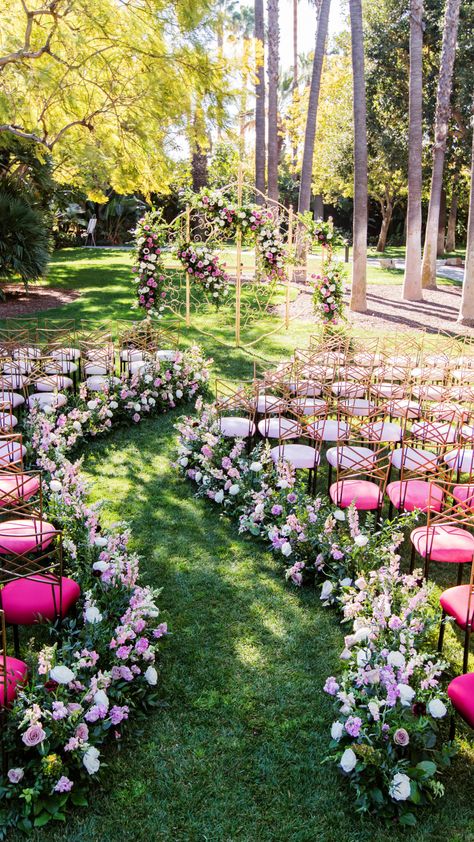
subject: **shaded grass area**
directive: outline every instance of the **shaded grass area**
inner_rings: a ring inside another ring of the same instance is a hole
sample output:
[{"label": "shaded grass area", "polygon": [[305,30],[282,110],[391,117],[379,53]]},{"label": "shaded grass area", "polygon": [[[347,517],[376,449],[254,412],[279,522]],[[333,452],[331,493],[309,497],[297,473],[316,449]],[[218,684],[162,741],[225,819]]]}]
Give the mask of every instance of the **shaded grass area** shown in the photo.
[{"label": "shaded grass area", "polygon": [[[142,573],[145,582],[163,588],[161,607],[172,633],[162,648],[160,683],[161,706],[128,739],[120,752],[109,751],[100,786],[94,792],[89,809],[71,816],[66,826],[38,831],[28,837],[38,842],[172,842],[333,842],[375,842],[440,839],[456,842],[474,841],[474,812],[471,807],[472,751],[465,738],[451,774],[446,777],[447,796],[431,809],[420,812],[420,825],[412,831],[358,818],[353,809],[353,797],[334,768],[322,764],[332,718],[331,701],[321,690],[327,676],[338,671],[343,632],[334,613],[320,606],[318,594],[312,587],[298,591],[285,584],[280,564],[256,541],[238,536],[233,525],[217,519],[211,506],[192,497],[192,488],[178,479],[169,462],[175,441],[175,412],[87,445],[84,471],[91,484],[91,500],[104,502],[104,519],[109,522],[125,519],[131,523],[135,549],[143,556]],[[46,316],[59,324],[64,318],[84,318],[99,325],[130,316],[129,256],[125,252],[76,250],[72,253],[61,252],[52,264],[50,283],[83,289],[83,298]],[[194,330],[184,341],[198,340],[215,359],[215,375],[223,377],[252,377],[253,361],[244,350],[230,350]],[[297,345],[304,346],[315,326],[294,322],[289,333],[266,338],[257,350],[266,359],[279,359]],[[216,333],[228,342],[233,327],[217,320]],[[13,833],[14,842],[24,838]]]}]

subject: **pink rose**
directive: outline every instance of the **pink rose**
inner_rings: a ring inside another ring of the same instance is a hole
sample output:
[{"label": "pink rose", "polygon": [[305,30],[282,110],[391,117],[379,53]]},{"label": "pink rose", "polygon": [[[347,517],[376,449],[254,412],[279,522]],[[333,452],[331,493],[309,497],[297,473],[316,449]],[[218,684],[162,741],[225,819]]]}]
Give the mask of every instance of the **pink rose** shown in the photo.
[{"label": "pink rose", "polygon": [[37,723],[30,726],[27,730],[22,736],[22,740],[26,746],[33,747],[43,742],[46,736],[45,732],[39,723]]}]

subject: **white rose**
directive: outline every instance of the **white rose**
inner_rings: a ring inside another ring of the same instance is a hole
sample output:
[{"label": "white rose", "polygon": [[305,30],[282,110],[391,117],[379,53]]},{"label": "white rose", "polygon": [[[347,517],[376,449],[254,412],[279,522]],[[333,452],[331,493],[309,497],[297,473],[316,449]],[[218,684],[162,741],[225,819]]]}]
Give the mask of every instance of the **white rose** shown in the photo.
[{"label": "white rose", "polygon": [[196,482],[200,482],[202,478],[202,473],[199,471],[197,471],[194,478]]},{"label": "white rose", "polygon": [[380,719],[380,711],[379,706],[376,701],[373,701],[369,702],[368,707],[369,712],[374,720],[377,721]]},{"label": "white rose", "polygon": [[155,667],[150,665],[144,673],[144,677],[148,684],[152,686],[156,685],[158,680],[158,675],[157,671]]},{"label": "white rose", "polygon": [[118,408],[118,404],[117,402],[113,400],[114,401],[110,401],[109,405],[110,409],[114,410]]},{"label": "white rose", "polygon": [[357,663],[360,668],[364,667],[371,661],[372,652],[370,648],[361,648],[357,653]]},{"label": "white rose", "polygon": [[52,492],[57,492],[61,491],[62,485],[58,480],[52,480],[50,483],[50,488]]},{"label": "white rose", "polygon": [[94,695],[94,703],[98,705],[102,705],[104,707],[108,710],[109,706],[109,700],[107,695],[105,691],[99,688]]},{"label": "white rose", "polygon": [[359,547],[364,547],[368,544],[369,540],[368,536],[360,534],[354,538],[354,543]]},{"label": "white rose", "polygon": [[344,772],[349,773],[355,768],[357,762],[357,758],[354,752],[351,748],[347,748],[344,752],[342,756],[340,761],[340,765]]},{"label": "white rose", "polygon": [[329,597],[333,591],[333,585],[331,581],[330,580],[326,580],[323,584],[321,590],[320,598],[321,600],[325,600],[329,598]]},{"label": "white rose", "polygon": [[108,565],[105,561],[101,561],[99,560],[93,564],[93,570],[100,572],[103,572],[108,569]]},{"label": "white rose", "polygon": [[288,557],[292,552],[292,548],[290,543],[285,541],[281,548],[281,553],[286,557]]},{"label": "white rose", "polygon": [[179,460],[179,464],[183,467],[187,467],[189,460],[185,457],[184,457]]},{"label": "white rose", "polygon": [[176,392],[176,398],[180,399],[181,398],[183,397],[183,393],[181,389],[177,389]]},{"label": "white rose", "polygon": [[331,735],[332,739],[339,741],[342,736],[344,732],[344,727],[342,723],[338,721],[332,723],[331,730]]},{"label": "white rose", "polygon": [[336,509],[333,514],[335,519],[338,521],[345,521],[345,514],[342,510],[338,509]]},{"label": "white rose", "polygon": [[107,546],[108,542],[108,540],[105,536],[97,535],[94,541],[94,545],[97,547],[103,547]]},{"label": "white rose", "polygon": [[410,779],[406,774],[400,773],[396,773],[393,778],[389,788],[389,793],[392,798],[397,801],[406,801],[410,796],[411,790]]},{"label": "white rose", "polygon": [[50,678],[54,681],[59,684],[68,684],[74,680],[75,676],[72,670],[64,665],[56,665],[50,672]]},{"label": "white rose", "polygon": [[240,489],[239,485],[235,484],[234,484],[230,486],[229,490],[229,494],[233,496],[237,495],[239,493]]},{"label": "white rose", "polygon": [[284,524],[281,529],[281,534],[286,537],[287,536],[292,532],[291,528],[288,524]]},{"label": "white rose", "polygon": [[88,409],[92,411],[96,409],[98,405],[97,401],[95,400],[91,400],[87,402],[87,405]]},{"label": "white rose", "polygon": [[78,431],[79,433],[82,429],[80,422],[76,420],[77,421],[74,421],[72,425],[74,430]]},{"label": "white rose", "polygon": [[412,701],[416,694],[414,689],[409,685],[401,683],[397,685],[400,696],[400,701],[402,706],[406,706],[410,705]]},{"label": "white rose", "polygon": [[92,775],[98,771],[100,767],[100,763],[99,759],[100,753],[98,749],[94,746],[90,746],[86,751],[83,756],[83,764],[89,774]]},{"label": "white rose", "polygon": [[446,706],[441,699],[432,699],[428,704],[428,711],[433,718],[441,718],[445,716],[447,712]]},{"label": "white rose", "polygon": [[224,492],[221,488],[215,495],[214,499],[216,503],[222,503],[224,499]]},{"label": "white rose", "polygon": [[250,470],[257,473],[258,472],[262,470],[262,463],[258,461],[255,461],[250,464]]},{"label": "white rose", "polygon": [[94,606],[89,606],[85,611],[84,615],[86,622],[93,624],[98,623],[102,621],[103,617],[98,608]]},{"label": "white rose", "polygon": [[401,652],[397,651],[392,651],[388,653],[387,659],[387,663],[394,667],[394,668],[401,669],[405,666],[405,657]]}]

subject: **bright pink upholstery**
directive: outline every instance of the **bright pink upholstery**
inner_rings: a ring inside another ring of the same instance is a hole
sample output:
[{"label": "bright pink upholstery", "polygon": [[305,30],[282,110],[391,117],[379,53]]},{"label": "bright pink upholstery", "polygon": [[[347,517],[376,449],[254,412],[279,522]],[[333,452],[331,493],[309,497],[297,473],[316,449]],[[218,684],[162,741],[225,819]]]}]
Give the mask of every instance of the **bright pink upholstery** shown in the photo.
[{"label": "bright pink upholstery", "polygon": [[[445,613],[454,619],[459,626],[464,629],[466,625],[470,585],[466,584],[450,588],[442,593],[440,599],[440,604]],[[474,616],[474,597],[472,597],[469,612],[471,624]]]},{"label": "bright pink upholstery", "polygon": [[40,485],[40,479],[39,475],[31,476],[27,474],[0,474],[0,507],[16,504],[21,501],[28,501],[34,494],[38,492]]},{"label": "bright pink upholstery", "polygon": [[377,484],[366,480],[350,479],[343,479],[331,485],[329,491],[331,499],[335,504],[342,508],[349,507],[353,502],[357,509],[365,511],[370,511],[378,509],[382,505],[383,497],[383,493]]},{"label": "bright pink upholstery", "polygon": [[62,577],[62,591],[60,604],[60,591],[58,579],[49,574],[36,575],[34,579],[28,578],[18,579],[7,584],[2,591],[2,607],[5,613],[5,622],[16,625],[31,625],[42,620],[54,621],[58,616],[65,616],[80,597],[80,587],[75,581]]},{"label": "bright pink upholstery", "polygon": [[455,501],[460,503],[468,510],[474,511],[474,484],[462,484],[454,486],[452,494]]},{"label": "bright pink upholstery", "polygon": [[[16,693],[17,687],[26,681],[27,673],[27,665],[22,661],[14,657],[6,656],[6,677],[3,671],[3,663],[0,659],[0,706],[10,706],[14,699]],[[6,684],[6,700],[5,697],[5,682]]]},{"label": "bright pink upholstery", "polygon": [[411,479],[402,482],[396,481],[389,483],[386,490],[388,496],[394,507],[408,512],[418,509],[424,512],[428,511],[428,507],[432,511],[441,512],[443,497],[443,490],[434,484],[424,480]]},{"label": "bright pink upholstery", "polygon": [[459,714],[468,724],[471,728],[474,727],[474,673],[468,673],[457,677],[450,682],[447,689],[448,695],[454,707]]},{"label": "bright pink upholstery", "polygon": [[225,437],[234,438],[246,438],[255,434],[255,426],[249,418],[229,416],[227,417],[221,417],[219,422],[221,434]]},{"label": "bright pink upholstery", "polygon": [[319,453],[312,447],[308,445],[298,444],[286,444],[272,448],[271,455],[274,462],[277,463],[280,459],[288,462],[296,469],[314,469],[319,463]]},{"label": "bright pink upholstery", "polygon": [[471,563],[474,555],[474,535],[454,524],[446,523],[420,527],[412,531],[410,538],[420,556],[425,558],[428,552],[433,561],[452,563]]},{"label": "bright pink upholstery", "polygon": [[54,526],[45,521],[34,519],[23,518],[17,520],[13,519],[0,523],[0,555],[11,554],[23,554],[40,550],[44,550],[50,545],[56,531]]}]

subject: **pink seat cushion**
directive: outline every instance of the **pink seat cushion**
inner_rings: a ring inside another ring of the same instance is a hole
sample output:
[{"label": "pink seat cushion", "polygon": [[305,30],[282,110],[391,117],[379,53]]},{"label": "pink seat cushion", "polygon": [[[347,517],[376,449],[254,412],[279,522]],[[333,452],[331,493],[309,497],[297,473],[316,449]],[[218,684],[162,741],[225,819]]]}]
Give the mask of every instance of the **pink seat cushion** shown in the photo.
[{"label": "pink seat cushion", "polygon": [[58,579],[49,574],[38,575],[33,579],[28,578],[18,579],[7,584],[4,588],[2,594],[2,606],[5,613],[6,622],[16,625],[31,625],[43,619],[53,621],[60,615],[65,616],[78,599],[80,595],[80,586],[73,580],[62,577],[62,591],[60,604],[60,591]]},{"label": "pink seat cushion", "polygon": [[350,434],[350,429],[348,424],[342,421],[329,419],[315,421],[308,425],[307,429],[308,435],[324,441],[338,441],[344,439],[348,439]]},{"label": "pink seat cushion", "polygon": [[438,462],[437,455],[431,451],[418,448],[414,448],[407,446],[403,446],[392,452],[390,459],[392,466],[399,470],[403,469],[409,471],[423,473],[436,470],[438,466]]},{"label": "pink seat cushion", "polygon": [[230,417],[221,417],[219,422],[221,434],[225,437],[236,438],[246,438],[255,434],[255,425],[249,418],[228,416]]},{"label": "pink seat cushion", "polygon": [[0,474],[0,507],[14,505],[21,501],[28,501],[34,494],[38,492],[40,485],[40,479],[39,475],[33,476],[26,474]]},{"label": "pink seat cushion", "polygon": [[0,523],[0,555],[11,554],[22,554],[38,550],[45,550],[50,544],[56,531],[54,526],[45,521],[24,518],[16,520],[13,519]]},{"label": "pink seat cushion", "polygon": [[278,416],[280,417],[265,418],[258,423],[258,429],[260,434],[264,437],[278,439],[286,439],[299,438],[302,433],[302,428],[300,424],[294,420]]},{"label": "pink seat cushion", "polygon": [[402,428],[397,424],[393,422],[376,421],[365,424],[361,427],[360,431],[362,438],[372,441],[379,442],[400,442],[402,438]]},{"label": "pink seat cushion", "polygon": [[474,484],[462,484],[460,485],[456,485],[453,489],[453,499],[457,502],[461,503],[464,508],[471,511],[474,511]]},{"label": "pink seat cushion", "polygon": [[386,490],[389,498],[395,508],[410,512],[418,509],[424,512],[428,511],[428,507],[432,511],[441,512],[443,497],[443,489],[427,481],[415,479],[411,479],[402,482],[396,481],[389,483]]},{"label": "pink seat cushion", "polygon": [[[441,594],[440,601],[441,606],[447,615],[455,619],[456,623],[463,629],[466,625],[468,604],[470,589],[470,585],[461,585],[447,589]],[[474,597],[469,608],[470,619],[471,623],[474,615]]]},{"label": "pink seat cushion", "polygon": [[357,509],[365,511],[370,511],[378,509],[382,505],[383,497],[383,493],[377,484],[366,480],[350,479],[345,480],[341,480],[331,485],[329,491],[331,499],[335,504],[342,508],[349,507],[353,502]]},{"label": "pink seat cushion", "polygon": [[0,706],[9,706],[13,701],[16,693],[17,687],[26,681],[27,673],[27,665],[22,661],[14,657],[6,656],[6,700],[5,697],[5,676],[2,670],[2,666],[0,666]]},{"label": "pink seat cushion", "polygon": [[12,464],[16,464],[20,462],[26,454],[26,447],[18,442],[13,440],[3,442],[0,441],[0,467],[7,467]]},{"label": "pink seat cushion", "polygon": [[468,723],[471,728],[474,727],[474,673],[468,673],[457,677],[450,682],[447,689],[448,695],[454,707],[461,717]]},{"label": "pink seat cushion", "polygon": [[298,444],[287,444],[272,448],[271,455],[274,462],[277,463],[280,459],[288,462],[296,469],[314,469],[319,463],[319,453],[312,447],[308,445]]},{"label": "pink seat cushion", "polygon": [[369,448],[361,446],[351,446],[346,446],[328,448],[326,455],[327,462],[333,467],[339,466],[340,468],[361,471],[361,472],[371,470],[378,454]]},{"label": "pink seat cushion", "polygon": [[425,558],[428,552],[432,560],[449,563],[471,563],[474,555],[474,535],[454,524],[448,523],[416,528],[411,534],[411,540],[420,556]]}]

